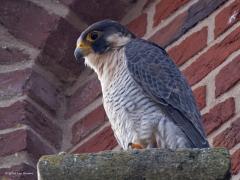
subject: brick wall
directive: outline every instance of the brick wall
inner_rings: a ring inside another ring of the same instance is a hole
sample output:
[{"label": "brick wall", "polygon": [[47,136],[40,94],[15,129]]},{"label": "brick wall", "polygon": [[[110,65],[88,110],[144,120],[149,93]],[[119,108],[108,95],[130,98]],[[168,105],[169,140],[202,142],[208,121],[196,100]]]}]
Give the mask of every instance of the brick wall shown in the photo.
[{"label": "brick wall", "polygon": [[[12,179],[36,179],[36,162],[41,155],[65,151],[77,153],[88,152],[95,152],[108,149],[119,149],[102,106],[101,97],[101,88],[96,75],[82,64],[76,64],[73,54],[76,39],[84,28],[91,23],[104,18],[110,18],[118,20],[125,24],[140,37],[151,40],[165,48],[185,75],[192,86],[200,110],[203,116],[203,120],[209,141],[214,146],[222,146],[229,149],[232,157],[233,180],[240,180],[240,72],[240,0],[148,0],[138,1],[126,0],[114,1],[88,0],[84,1],[72,0],[62,0],[58,1],[46,0],[41,1],[35,0],[0,0],[0,139],[0,176],[10,177]],[[30,172],[26,174],[20,172]]]}]

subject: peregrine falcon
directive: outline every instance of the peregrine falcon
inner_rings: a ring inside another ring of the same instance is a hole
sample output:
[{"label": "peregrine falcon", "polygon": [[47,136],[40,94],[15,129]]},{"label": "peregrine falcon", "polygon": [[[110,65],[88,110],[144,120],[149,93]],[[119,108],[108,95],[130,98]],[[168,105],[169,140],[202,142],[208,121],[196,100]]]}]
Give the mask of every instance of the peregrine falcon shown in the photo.
[{"label": "peregrine falcon", "polygon": [[84,57],[86,66],[87,65],[95,71],[101,83],[103,98],[103,104],[115,136],[118,142],[123,149],[134,148],[150,148],[157,147],[174,149],[181,148],[205,148],[209,146],[202,124],[200,113],[196,106],[195,100],[191,90],[186,80],[163,48],[151,42],[138,38],[124,26],[117,22],[112,20],[103,20],[93,24],[83,31],[77,41],[74,53],[77,60],[81,62]]}]

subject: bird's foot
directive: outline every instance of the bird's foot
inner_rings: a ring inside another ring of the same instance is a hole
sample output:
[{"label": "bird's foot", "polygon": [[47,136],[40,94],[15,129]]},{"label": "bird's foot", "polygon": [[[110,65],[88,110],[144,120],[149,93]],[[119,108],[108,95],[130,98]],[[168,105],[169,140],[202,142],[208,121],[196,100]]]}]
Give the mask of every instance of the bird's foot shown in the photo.
[{"label": "bird's foot", "polygon": [[64,151],[62,151],[57,154],[59,155],[66,155],[68,153]]},{"label": "bird's foot", "polygon": [[144,149],[144,147],[140,144],[135,144],[130,142],[128,145],[128,149],[130,147],[132,149]]}]

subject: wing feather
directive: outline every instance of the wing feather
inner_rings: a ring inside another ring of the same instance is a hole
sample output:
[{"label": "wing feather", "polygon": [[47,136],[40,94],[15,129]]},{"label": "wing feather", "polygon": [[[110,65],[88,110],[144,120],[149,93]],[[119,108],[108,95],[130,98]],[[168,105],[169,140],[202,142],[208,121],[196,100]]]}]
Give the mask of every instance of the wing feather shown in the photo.
[{"label": "wing feather", "polygon": [[196,105],[191,89],[188,85],[186,80],[171,59],[167,54],[164,49],[154,44],[144,40],[140,39],[135,39],[126,44],[125,52],[128,70],[133,78],[137,83],[141,87],[145,93],[161,106],[164,111],[169,118],[183,131],[191,144],[192,147],[208,147],[208,143],[203,129],[201,121],[201,117]]}]

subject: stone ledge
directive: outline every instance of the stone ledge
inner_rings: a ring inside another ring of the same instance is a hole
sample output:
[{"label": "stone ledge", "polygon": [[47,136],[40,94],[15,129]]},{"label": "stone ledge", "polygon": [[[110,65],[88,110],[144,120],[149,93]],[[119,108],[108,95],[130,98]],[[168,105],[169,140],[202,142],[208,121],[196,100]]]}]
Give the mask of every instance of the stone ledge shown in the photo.
[{"label": "stone ledge", "polygon": [[92,180],[96,179],[98,180],[102,179],[107,180],[107,179],[126,180],[171,180],[226,180],[230,179],[230,156],[228,151],[223,148],[214,148],[212,149],[183,149],[175,151],[164,149],[128,150],[130,151],[108,151],[97,153],[76,154],[48,155],[41,157],[38,163],[38,179],[41,180]]}]

